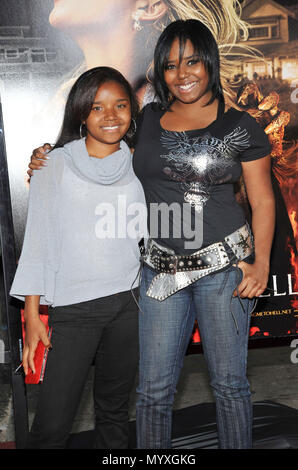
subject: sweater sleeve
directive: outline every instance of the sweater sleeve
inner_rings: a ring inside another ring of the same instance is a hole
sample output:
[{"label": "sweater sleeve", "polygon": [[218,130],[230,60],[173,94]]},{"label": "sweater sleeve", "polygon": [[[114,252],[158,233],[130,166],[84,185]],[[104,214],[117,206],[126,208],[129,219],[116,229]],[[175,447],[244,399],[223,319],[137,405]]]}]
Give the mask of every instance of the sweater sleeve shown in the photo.
[{"label": "sweater sleeve", "polygon": [[14,280],[11,288],[10,295],[24,301],[26,295],[41,295],[40,304],[49,305],[53,303],[55,287],[55,277],[58,269],[59,255],[59,219],[57,181],[59,180],[58,169],[61,171],[61,163],[63,159],[62,155],[58,155],[56,150],[49,155],[48,166],[34,172],[33,176],[31,177],[29,195],[27,219],[23,245]]}]

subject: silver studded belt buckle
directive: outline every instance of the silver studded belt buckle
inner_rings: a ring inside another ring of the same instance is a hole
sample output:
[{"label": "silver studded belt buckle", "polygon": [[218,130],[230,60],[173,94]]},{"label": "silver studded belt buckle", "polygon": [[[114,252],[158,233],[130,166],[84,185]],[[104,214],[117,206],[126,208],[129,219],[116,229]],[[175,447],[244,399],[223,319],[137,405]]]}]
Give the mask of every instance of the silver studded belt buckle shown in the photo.
[{"label": "silver studded belt buckle", "polygon": [[163,251],[158,249],[154,244],[151,248],[149,255],[149,259],[153,265],[157,272],[163,272],[167,273],[174,274],[177,272],[178,259],[178,256],[169,254]]},{"label": "silver studded belt buckle", "polygon": [[228,244],[237,259],[240,260],[244,259],[248,256],[253,253],[254,249],[254,242],[252,234],[249,225],[245,223],[245,225],[238,229],[234,232],[225,238],[226,243]]}]

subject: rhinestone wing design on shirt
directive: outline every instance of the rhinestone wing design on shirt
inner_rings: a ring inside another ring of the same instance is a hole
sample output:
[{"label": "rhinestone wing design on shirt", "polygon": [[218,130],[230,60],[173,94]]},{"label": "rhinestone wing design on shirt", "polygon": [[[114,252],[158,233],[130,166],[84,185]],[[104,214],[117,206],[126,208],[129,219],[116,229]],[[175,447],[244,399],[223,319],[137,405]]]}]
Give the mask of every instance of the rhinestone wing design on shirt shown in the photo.
[{"label": "rhinestone wing design on shirt", "polygon": [[236,157],[249,146],[249,135],[246,129],[241,129],[239,126],[221,140],[207,133],[199,137],[192,137],[183,132],[162,131],[161,142],[164,148],[168,150],[167,154],[160,156],[167,161],[168,165],[163,168],[163,172],[173,180],[179,182],[184,191],[184,200],[193,206],[197,212],[201,212],[204,205],[209,199],[212,186],[230,181],[232,176],[229,170],[236,162]]}]

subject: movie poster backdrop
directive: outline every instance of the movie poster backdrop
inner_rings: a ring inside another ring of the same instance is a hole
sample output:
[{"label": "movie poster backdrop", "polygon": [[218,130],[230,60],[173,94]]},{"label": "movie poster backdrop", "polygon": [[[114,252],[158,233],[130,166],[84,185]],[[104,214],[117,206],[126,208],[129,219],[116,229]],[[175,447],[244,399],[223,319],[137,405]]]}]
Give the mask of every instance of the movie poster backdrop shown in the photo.
[{"label": "movie poster backdrop", "polygon": [[[0,0],[0,91],[2,101],[17,257],[21,250],[26,219],[29,183],[26,171],[32,150],[46,142],[55,143],[61,125],[65,101],[70,88],[80,73],[95,66],[106,65],[119,69],[136,88],[142,106],[155,98],[150,82],[150,69],[154,46],[160,33],[167,24],[177,18],[198,18],[203,20],[215,34],[220,46],[224,84],[231,89],[230,102],[254,115],[267,132],[272,144],[272,176],[277,205],[277,222],[268,288],[260,298],[253,314],[250,335],[251,339],[298,334],[297,225],[297,126],[298,77],[296,3],[289,0],[276,2],[264,0],[240,2],[224,1],[220,2],[180,0],[23,0]],[[250,217],[243,186],[239,185],[237,196]],[[200,343],[199,331],[194,325],[193,343]],[[5,322],[1,314],[2,329]]]}]

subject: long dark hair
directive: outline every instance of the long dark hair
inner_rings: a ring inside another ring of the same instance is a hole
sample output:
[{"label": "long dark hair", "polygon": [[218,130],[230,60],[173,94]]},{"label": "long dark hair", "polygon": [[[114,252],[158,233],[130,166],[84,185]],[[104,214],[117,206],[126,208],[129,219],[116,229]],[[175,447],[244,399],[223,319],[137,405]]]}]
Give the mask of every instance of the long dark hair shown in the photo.
[{"label": "long dark hair", "polygon": [[[85,72],[76,80],[69,93],[66,104],[65,109],[63,122],[59,136],[54,148],[62,147],[66,144],[74,140],[79,139],[83,136],[86,136],[86,129],[82,122],[87,119],[91,111],[95,96],[97,91],[100,86],[107,82],[115,82],[123,87],[129,98],[131,106],[131,111],[132,119],[136,120],[139,110],[139,105],[136,97],[129,83],[119,71],[110,67],[95,67]],[[133,146],[133,133],[135,125],[132,123],[130,127],[123,139],[129,146]]]},{"label": "long dark hair", "polygon": [[175,39],[179,39],[180,49],[180,60],[182,60],[183,53],[187,39],[192,43],[195,52],[199,57],[203,63],[209,75],[208,91],[211,90],[212,94],[211,98],[207,104],[210,104],[217,98],[224,101],[223,91],[220,80],[220,64],[218,46],[210,30],[202,23],[199,20],[191,19],[189,20],[178,20],[170,23],[160,36],[155,49],[154,56],[154,70],[153,83],[157,95],[163,108],[168,109],[173,102],[170,98],[170,94],[164,78],[165,67],[169,56],[171,47]]}]

